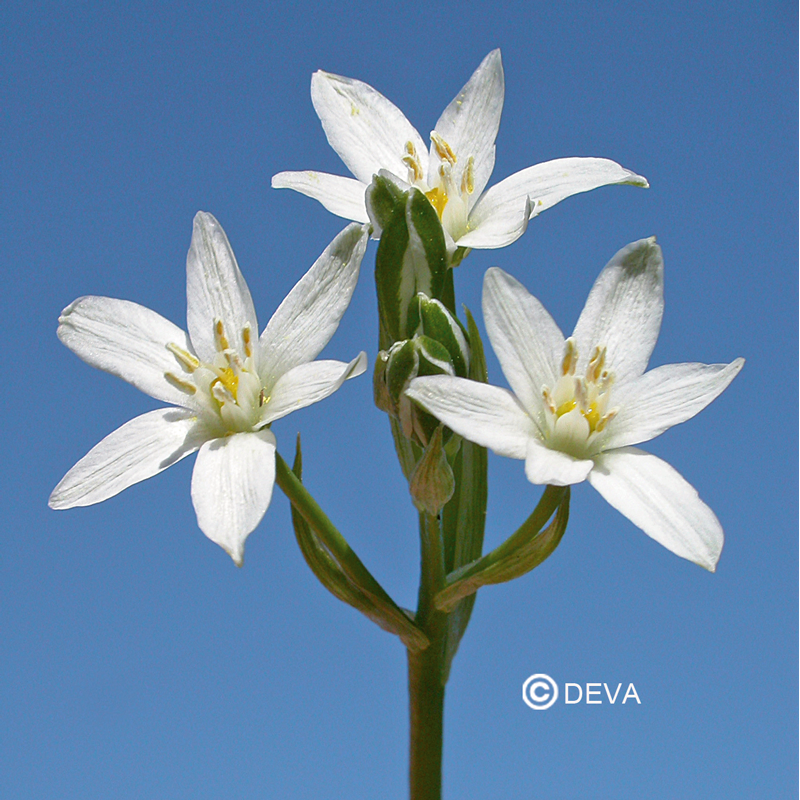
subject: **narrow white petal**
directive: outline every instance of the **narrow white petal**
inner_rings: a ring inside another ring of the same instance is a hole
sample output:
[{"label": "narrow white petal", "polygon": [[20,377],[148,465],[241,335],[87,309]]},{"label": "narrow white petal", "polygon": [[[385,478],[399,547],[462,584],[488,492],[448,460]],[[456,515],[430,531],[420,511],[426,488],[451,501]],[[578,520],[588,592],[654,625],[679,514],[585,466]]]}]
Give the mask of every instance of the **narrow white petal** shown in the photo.
[{"label": "narrow white petal", "polygon": [[647,180],[607,159],[593,158],[566,158],[546,162],[532,166],[512,175],[489,188],[472,209],[469,220],[470,231],[474,231],[475,243],[469,242],[471,247],[490,247],[503,245],[479,244],[478,231],[486,226],[486,231],[496,237],[506,227],[510,230],[516,229],[510,223],[504,226],[503,221],[506,217],[515,224],[529,197],[532,204],[530,215],[535,215],[549,208],[567,197],[607,185],[624,184],[647,187]]},{"label": "narrow white petal", "polygon": [[272,188],[290,188],[318,201],[330,212],[341,217],[363,223],[369,222],[365,201],[366,185],[355,179],[312,171],[301,172],[281,172],[272,177]]},{"label": "narrow white petal", "polygon": [[81,297],[63,310],[59,320],[58,335],[61,341],[87,363],[122,378],[152,397],[172,404],[190,407],[194,405],[192,398],[167,380],[166,373],[183,376],[182,367],[167,347],[170,342],[189,352],[193,350],[185,332],[152,310],[128,301],[96,296]]},{"label": "narrow white petal", "polygon": [[578,371],[585,370],[596,346],[605,346],[607,350],[607,366],[619,385],[640,376],[645,370],[659,333],[663,311],[663,262],[661,250],[652,237],[631,243],[617,253],[599,275],[589,295],[574,332],[579,355]]},{"label": "narrow white petal", "polygon": [[448,427],[465,438],[503,456],[520,459],[525,458],[528,439],[539,435],[536,427],[512,393],[504,389],[474,381],[447,376],[433,376],[413,379],[405,394],[424,408]]},{"label": "narrow white petal", "polygon": [[691,363],[666,365],[650,371],[636,379],[615,389],[613,395],[613,404],[619,407],[619,412],[610,425],[605,447],[612,449],[647,441],[659,435],[671,427],[692,418],[722,393],[742,368],[745,360],[740,358],[729,364],[718,364],[710,365]]},{"label": "narrow white petal", "polygon": [[261,336],[259,372],[266,387],[270,390],[277,379],[294,367],[314,360],[334,334],[349,303],[358,278],[359,270],[369,237],[367,227],[353,223],[345,228],[331,243],[280,305]]},{"label": "narrow white petal", "polygon": [[258,324],[249,289],[239,268],[227,237],[219,222],[210,213],[200,212],[195,216],[191,245],[187,257],[187,319],[190,338],[198,355],[205,361],[211,361],[216,353],[214,330],[215,319],[222,320],[225,333],[233,349],[241,349],[241,335],[245,326],[249,326],[253,337],[258,334]]},{"label": "narrow white petal", "polygon": [[321,360],[303,364],[293,368],[279,378],[271,390],[262,420],[266,424],[285,416],[293,411],[303,408],[324,399],[340,388],[344,381],[364,373],[367,365],[366,353],[362,352],[350,363],[331,360]]},{"label": "narrow white petal", "polygon": [[560,329],[540,302],[528,292],[522,284],[499,268],[490,268],[484,277],[483,312],[488,336],[506,377],[514,392],[527,410],[537,418],[543,407],[542,392],[545,386],[552,390],[558,377],[557,368],[563,358],[565,341]]},{"label": "narrow white petal", "polygon": [[238,433],[206,442],[199,451],[192,477],[191,494],[199,526],[206,536],[225,550],[239,567],[243,564],[245,538],[257,527],[270,503],[275,479],[275,460],[276,440],[269,429],[256,432]]},{"label": "narrow white petal", "polygon": [[711,509],[701,501],[696,490],[670,465],[658,458],[635,448],[624,448],[602,454],[595,458],[595,469],[589,474],[589,482],[607,501],[651,537],[676,554],[714,572],[724,541],[721,525]]},{"label": "narrow white petal", "polygon": [[593,461],[577,459],[560,451],[549,449],[540,440],[531,438],[528,442],[525,464],[526,476],[530,482],[539,485],[547,484],[559,486],[573,485],[584,481],[590,473],[593,467]]},{"label": "narrow white petal", "polygon": [[401,177],[406,177],[408,170],[402,159],[406,154],[406,142],[412,143],[421,162],[423,172],[427,174],[427,148],[419,134],[397,107],[367,83],[317,70],[312,77],[311,94],[312,102],[330,144],[357,179],[368,186],[379,169],[386,169]]},{"label": "narrow white petal", "polygon": [[521,203],[510,206],[502,213],[496,213],[479,221],[469,218],[467,232],[458,239],[458,246],[478,249],[493,249],[506,246],[517,240],[526,230],[532,214],[532,201],[526,197]]},{"label": "narrow white petal", "polygon": [[96,504],[113,496],[132,485],[155,475],[199,448],[204,439],[203,431],[192,413],[183,409],[166,408],[152,411],[131,420],[107,436],[73,466],[52,492],[49,501],[50,508],[61,509]]},{"label": "narrow white petal", "polygon": [[[485,187],[493,170],[495,158],[495,140],[498,132],[504,99],[504,76],[500,52],[498,48],[487,55],[467,83],[444,111],[435,126],[435,130],[449,144],[457,158],[457,164],[465,163],[471,155],[474,160],[474,199],[478,198]],[[431,162],[436,164],[437,160],[431,148]]]}]

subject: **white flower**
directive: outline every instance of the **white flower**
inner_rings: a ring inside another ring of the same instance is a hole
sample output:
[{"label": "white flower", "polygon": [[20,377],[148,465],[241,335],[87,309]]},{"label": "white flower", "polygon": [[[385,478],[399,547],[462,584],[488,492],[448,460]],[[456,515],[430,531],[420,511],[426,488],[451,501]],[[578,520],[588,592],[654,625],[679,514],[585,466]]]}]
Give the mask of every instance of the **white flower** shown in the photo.
[{"label": "white flower", "polygon": [[320,71],[312,75],[311,98],[329,142],[356,179],[315,172],[282,172],[272,177],[273,188],[291,188],[320,201],[331,213],[360,222],[369,222],[364,195],[375,174],[385,171],[423,191],[437,210],[450,247],[495,248],[510,244],[525,232],[529,219],[569,196],[609,184],[629,184],[648,187],[647,181],[610,160],[594,158],[565,158],[538,164],[512,175],[484,192],[495,163],[495,144],[504,98],[504,79],[500,51],[495,49],[486,57],[466,85],[444,111],[431,134],[430,151],[403,113],[375,89],[360,81]]},{"label": "white flower", "polygon": [[518,282],[498,268],[489,269],[484,280],[483,309],[488,334],[512,391],[445,375],[414,379],[407,394],[457,433],[501,455],[524,460],[527,478],[534,484],[570,485],[586,480],[613,506],[650,536],[675,553],[713,571],[722,548],[723,534],[719,521],[693,488],[671,466],[654,456],[631,446],[654,438],[667,429],[694,416],[721,393],[742,368],[743,358],[728,364],[672,364],[645,371],[659,332],[663,310],[663,260],[654,238],[633,243],[616,254],[597,279],[571,338],[566,340],[546,309]]},{"label": "white flower", "polygon": [[121,377],[152,397],[175,405],[138,416],[107,436],[69,471],[50,496],[50,507],[59,509],[96,504],[163,470],[198,449],[190,490],[200,529],[230,554],[237,565],[242,564],[245,539],[261,520],[271,500],[275,476],[276,439],[268,425],[291,412],[323,399],[366,368],[365,352],[348,364],[329,360],[313,361],[334,334],[351,298],[368,238],[366,228],[353,224],[340,233],[280,305],[260,337],[253,302],[224,231],[212,214],[197,213],[187,263],[188,334],[155,312],[135,303],[103,297],[82,297],[63,310],[57,336],[85,362]]}]

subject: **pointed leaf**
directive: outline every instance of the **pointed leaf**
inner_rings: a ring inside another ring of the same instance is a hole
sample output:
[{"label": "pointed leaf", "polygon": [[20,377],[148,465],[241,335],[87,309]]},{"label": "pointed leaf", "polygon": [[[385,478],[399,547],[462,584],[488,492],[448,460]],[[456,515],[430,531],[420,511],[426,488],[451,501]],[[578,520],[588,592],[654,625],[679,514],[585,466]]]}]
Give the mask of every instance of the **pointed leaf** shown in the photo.
[{"label": "pointed leaf", "polygon": [[302,459],[295,461],[296,472],[291,470],[280,455],[276,453],[276,481],[292,504],[293,522],[297,514],[304,524],[295,523],[295,532],[302,551],[315,575],[336,596],[357,608],[384,629],[397,635],[409,650],[415,652],[426,648],[429,644],[428,638],[415,624],[410,613],[400,608],[373,577],[305,488],[300,480]]},{"label": "pointed leaf", "polygon": [[[443,532],[445,552],[445,568],[448,573],[457,570],[481,557],[484,536],[488,491],[488,466],[487,449],[464,439],[453,464],[456,487],[453,497],[443,510]],[[473,593],[459,601],[453,608],[448,617],[448,628],[444,660],[444,675],[446,679],[461,639],[468,625],[477,594]],[[487,373],[482,343],[479,332],[470,311],[465,307],[471,355],[469,377],[473,380],[486,383]]]},{"label": "pointed leaf", "polygon": [[[486,556],[448,575],[448,586],[437,595],[435,603],[440,610],[448,611],[456,606],[459,600],[475,593],[481,586],[510,581],[530,571],[540,564],[554,552],[565,532],[569,513],[569,488],[548,486],[535,510],[522,526],[505,542]],[[550,525],[541,530],[554,511],[555,515]]]}]

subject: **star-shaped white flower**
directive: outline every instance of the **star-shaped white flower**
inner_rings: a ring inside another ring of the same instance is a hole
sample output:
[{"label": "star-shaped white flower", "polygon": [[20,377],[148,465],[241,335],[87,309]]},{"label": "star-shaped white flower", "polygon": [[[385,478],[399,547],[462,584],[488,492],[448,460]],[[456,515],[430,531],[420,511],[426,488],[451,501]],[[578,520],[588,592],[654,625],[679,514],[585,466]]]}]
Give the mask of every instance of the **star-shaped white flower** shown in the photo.
[{"label": "star-shaped white flower", "polygon": [[369,234],[363,226],[352,224],[339,234],[282,303],[259,338],[254,304],[224,231],[212,214],[197,213],[187,263],[188,334],[160,315],[136,303],[104,297],[82,297],[63,310],[57,336],[85,362],[119,376],[156,399],[174,405],[137,416],[101,441],[67,473],[50,496],[50,507],[59,509],[96,504],[151,476],[199,449],[190,489],[200,529],[242,565],[245,538],[257,527],[270,502],[274,484],[276,441],[269,424],[293,411],[321,400],[367,368],[365,352],[348,364],[330,360],[314,360],[332,337],[350,301]]},{"label": "star-shaped white flower", "polygon": [[360,222],[369,222],[364,195],[375,174],[385,171],[423,191],[439,213],[450,249],[456,246],[467,248],[497,248],[510,244],[525,232],[529,219],[569,196],[611,184],[629,184],[648,187],[646,179],[609,160],[594,158],[563,158],[528,167],[484,191],[494,167],[496,140],[504,98],[504,77],[499,49],[491,51],[462,90],[443,112],[431,134],[430,150],[402,112],[375,89],[360,81],[320,71],[312,75],[311,98],[329,142],[353,174],[355,179],[311,171],[278,173],[271,181],[274,188],[292,188],[321,202],[331,213]]},{"label": "star-shaped white flower", "polygon": [[498,268],[489,269],[484,280],[483,309],[487,332],[512,391],[445,375],[414,379],[406,394],[457,433],[501,455],[524,460],[527,478],[534,484],[570,485],[586,480],[613,506],[650,536],[675,553],[713,571],[723,544],[723,530],[711,509],[700,500],[696,491],[666,461],[633,447],[696,415],[726,388],[745,362],[740,358],[729,364],[672,364],[645,371],[659,332],[663,310],[663,264],[661,250],[652,238],[633,243],[616,254],[597,279],[571,338],[566,340],[548,312],[519,282]]}]

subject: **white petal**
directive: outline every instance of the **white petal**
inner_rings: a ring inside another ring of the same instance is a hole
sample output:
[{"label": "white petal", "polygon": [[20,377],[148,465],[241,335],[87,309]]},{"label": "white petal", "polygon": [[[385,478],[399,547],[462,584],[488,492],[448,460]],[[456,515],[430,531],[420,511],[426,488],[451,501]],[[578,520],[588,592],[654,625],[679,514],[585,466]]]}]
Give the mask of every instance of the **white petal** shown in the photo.
[{"label": "white petal", "polygon": [[[495,247],[510,243],[513,239],[497,244],[480,244],[479,232],[485,225],[496,239],[506,217],[515,222],[529,197],[532,203],[531,215],[538,214],[570,196],[606,185],[625,184],[647,187],[647,180],[607,159],[591,158],[566,158],[549,161],[532,166],[512,175],[491,187],[480,199],[470,214],[469,225],[474,234],[468,246],[475,247]],[[515,230],[509,223],[509,230]]]},{"label": "white petal", "polygon": [[517,240],[526,230],[532,214],[532,202],[529,197],[519,204],[511,205],[501,213],[494,214],[478,222],[470,217],[468,221],[468,231],[458,239],[458,246],[479,249],[493,249],[506,246]]},{"label": "white petal", "polygon": [[358,278],[359,270],[369,237],[367,227],[353,223],[344,229],[331,243],[280,305],[261,336],[259,372],[266,388],[271,389],[277,379],[294,367],[314,360],[334,334],[349,303]]},{"label": "white petal", "polygon": [[413,379],[405,394],[427,410],[448,427],[465,438],[503,456],[520,459],[525,458],[528,438],[539,435],[536,427],[512,393],[504,389],[474,381],[447,376],[432,376]]},{"label": "white petal", "polygon": [[612,403],[620,408],[619,413],[609,425],[609,431],[604,447],[612,449],[647,441],[659,435],[669,428],[693,417],[715,399],[727,387],[743,366],[745,360],[740,358],[729,364],[718,364],[710,365],[691,363],[666,365],[650,371],[636,379],[614,390]]},{"label": "white petal", "polygon": [[275,476],[275,437],[268,428],[257,432],[238,433],[209,441],[200,449],[193,472],[191,494],[199,526],[206,536],[225,550],[238,566],[242,566],[245,540],[261,521],[271,500]]},{"label": "white petal", "polygon": [[676,554],[714,572],[724,540],[721,525],[711,509],[701,501],[696,490],[670,465],[658,458],[635,448],[624,448],[596,456],[594,469],[589,476],[589,482],[607,501],[651,537]]},{"label": "white petal", "polygon": [[574,332],[579,355],[578,372],[585,371],[595,346],[605,346],[607,350],[607,367],[614,375],[617,383],[621,384],[640,376],[644,371],[657,339],[663,312],[663,262],[661,250],[652,237],[632,243],[618,252],[599,275],[589,295]]},{"label": "white petal", "polygon": [[593,462],[589,460],[580,460],[559,451],[550,449],[537,439],[532,438],[528,442],[525,464],[526,476],[530,482],[539,485],[547,484],[559,486],[564,486],[576,484],[586,480],[593,467]]},{"label": "white petal", "polygon": [[152,397],[173,404],[193,408],[192,398],[167,380],[165,372],[183,377],[183,370],[173,354],[166,348],[169,342],[189,352],[193,350],[185,332],[155,312],[135,303],[106,297],[90,296],[80,298],[64,309],[59,319],[58,335],[62,342],[87,363],[122,378]]},{"label": "white petal", "polygon": [[401,177],[406,177],[408,170],[402,159],[406,154],[406,143],[411,141],[421,162],[423,173],[427,174],[427,148],[419,134],[396,106],[369,85],[360,81],[317,70],[312,77],[311,88],[312,102],[330,144],[357,179],[368,185],[380,169],[386,169]]},{"label": "white petal", "polygon": [[152,411],[131,420],[107,436],[74,465],[52,492],[49,501],[50,508],[61,509],[96,504],[111,497],[132,485],[157,474],[196,450],[204,440],[203,432],[192,412],[181,409],[166,408]]},{"label": "white petal", "polygon": [[484,279],[483,302],[484,320],[489,338],[509,384],[526,409],[537,418],[543,407],[542,392],[545,386],[553,390],[558,377],[557,368],[563,358],[565,341],[560,329],[540,302],[528,292],[522,284],[499,268],[489,268]]},{"label": "white petal", "polygon": [[215,319],[221,319],[230,345],[238,351],[242,351],[241,337],[244,326],[249,326],[254,340],[258,332],[257,320],[250,293],[227,238],[218,221],[210,213],[200,212],[195,217],[191,244],[187,258],[187,318],[189,334],[195,350],[202,360],[211,361],[216,353],[214,329]]},{"label": "white petal", "polygon": [[[457,158],[457,165],[465,164],[471,155],[474,160],[474,199],[478,198],[486,185],[493,169],[495,158],[495,141],[499,127],[504,98],[504,78],[500,50],[496,49],[487,55],[467,83],[442,114],[434,129],[450,146]],[[431,147],[431,163],[439,163],[434,155],[435,149]]]},{"label": "white petal", "polygon": [[341,217],[363,223],[369,222],[365,201],[366,185],[355,179],[312,171],[301,172],[281,172],[272,177],[272,188],[289,188],[319,201],[328,211]]},{"label": "white petal", "polygon": [[367,365],[366,353],[362,352],[351,363],[329,360],[314,361],[293,368],[279,378],[271,390],[262,419],[263,424],[270,423],[294,411],[322,400],[340,388],[344,381],[364,373]]}]

